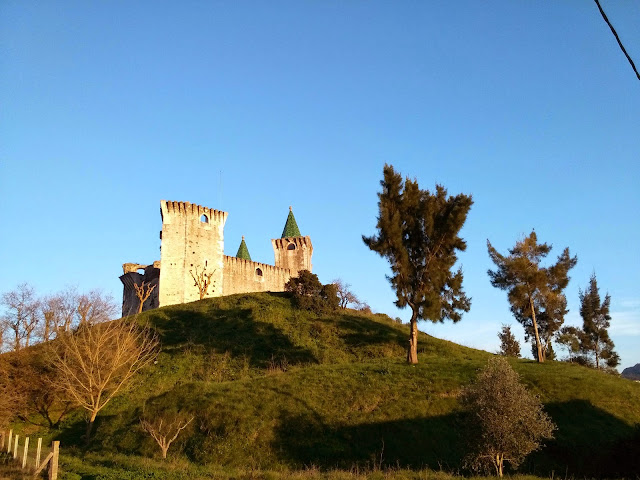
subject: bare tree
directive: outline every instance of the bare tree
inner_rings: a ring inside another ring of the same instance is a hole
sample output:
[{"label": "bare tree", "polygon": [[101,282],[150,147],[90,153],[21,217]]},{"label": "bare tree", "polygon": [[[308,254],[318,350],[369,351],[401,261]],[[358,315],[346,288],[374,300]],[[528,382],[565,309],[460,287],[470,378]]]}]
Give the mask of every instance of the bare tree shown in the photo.
[{"label": "bare tree", "polygon": [[6,428],[16,413],[17,407],[19,404],[14,386],[13,385],[10,378],[10,368],[5,356],[0,357],[0,428]]},{"label": "bare tree", "polygon": [[38,415],[44,419],[48,428],[56,428],[74,405],[72,401],[66,398],[60,388],[55,369],[48,363],[42,349],[31,351],[22,351],[12,355],[8,362],[12,393],[19,400],[17,404],[16,413],[23,421],[39,425],[43,425],[34,419],[34,414]]},{"label": "bare tree", "polygon": [[79,325],[92,325],[108,321],[113,318],[117,310],[117,306],[111,296],[103,294],[100,290],[93,290],[85,294],[80,295],[77,299],[77,312],[79,321]]},{"label": "bare tree", "polygon": [[138,314],[142,312],[144,302],[149,298],[154,289],[155,289],[156,285],[147,284],[143,281],[140,286],[134,284],[135,291],[136,295],[139,300]]},{"label": "bare tree", "polygon": [[177,438],[181,431],[185,429],[193,420],[193,416],[187,419],[179,414],[174,415],[169,420],[169,414],[161,414],[148,418],[141,418],[140,421],[142,429],[148,433],[156,442],[161,449],[163,458],[167,458],[167,452],[170,446]]},{"label": "bare tree", "polygon": [[6,313],[3,319],[3,324],[5,328],[13,331],[13,347],[14,351],[18,351],[23,345],[24,339],[24,346],[28,346],[32,334],[38,324],[39,319],[38,310],[38,301],[36,297],[34,289],[28,283],[22,283],[14,290],[4,293],[1,298],[1,302],[6,308]]},{"label": "bare tree", "polygon": [[350,290],[351,285],[345,282],[342,279],[338,278],[331,282],[336,286],[339,299],[339,305],[342,309],[346,309],[349,304],[356,306],[356,307],[360,305],[360,302],[356,295]]},{"label": "bare tree", "polygon": [[202,272],[198,272],[198,268],[196,265],[195,270],[195,274],[191,270],[189,271],[194,281],[194,285],[198,288],[200,300],[204,299],[207,294],[209,287],[216,282],[211,282],[211,278],[216,270],[210,273],[206,273],[206,265],[203,269]]},{"label": "bare tree", "polygon": [[40,305],[41,314],[43,322],[41,326],[41,335],[42,341],[47,342],[53,338],[63,323],[63,309],[62,298],[58,295],[46,297],[41,300]]},{"label": "bare tree", "polygon": [[125,388],[136,373],[154,360],[157,354],[158,338],[147,328],[142,328],[134,323],[120,320],[93,326],[82,324],[76,332],[59,334],[57,341],[51,343],[52,347],[49,351],[49,361],[57,371],[59,384],[66,397],[78,404],[86,410],[88,415],[88,424],[85,438],[88,444],[95,419],[100,410],[116,395]]},{"label": "bare tree", "polygon": [[63,331],[68,332],[73,327],[78,311],[78,303],[79,295],[75,287],[67,287],[64,291],[60,292],[56,296],[60,313],[61,327]]}]

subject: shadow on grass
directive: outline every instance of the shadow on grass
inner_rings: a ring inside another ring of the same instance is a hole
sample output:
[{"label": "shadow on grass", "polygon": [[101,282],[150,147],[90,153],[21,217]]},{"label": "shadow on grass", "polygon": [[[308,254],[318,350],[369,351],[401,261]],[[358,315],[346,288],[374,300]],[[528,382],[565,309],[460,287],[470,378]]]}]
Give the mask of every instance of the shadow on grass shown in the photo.
[{"label": "shadow on grass", "polygon": [[286,334],[270,323],[254,319],[251,308],[219,308],[212,304],[205,309],[196,310],[185,304],[184,308],[177,307],[172,308],[169,315],[164,311],[150,312],[148,319],[161,336],[164,351],[174,355],[180,354],[182,345],[189,344],[201,346],[207,351],[214,351],[218,353],[228,352],[235,357],[247,356],[251,366],[257,368],[265,368],[272,359],[286,359],[290,365],[300,364],[319,363],[312,352],[306,348],[294,345]]},{"label": "shadow on grass", "polygon": [[405,348],[407,344],[408,334],[408,328],[406,335],[395,327],[377,321],[373,321],[369,318],[352,315],[341,315],[337,323],[341,337],[346,345],[353,346],[384,344],[395,343],[401,348]]},{"label": "shadow on grass", "polygon": [[616,417],[584,400],[545,404],[545,409],[557,426],[554,439],[547,442],[543,449],[530,455],[520,470],[542,476],[568,473],[574,476],[605,478],[636,478],[640,470],[640,428],[631,426]]},{"label": "shadow on grass", "polygon": [[417,469],[426,467],[457,472],[460,467],[460,460],[463,454],[463,442],[455,426],[459,424],[460,416],[456,414],[433,417],[407,419],[349,426],[335,426],[325,425],[313,414],[292,414],[284,412],[279,420],[273,447],[282,457],[282,461],[299,468],[309,464],[325,469],[339,468],[344,469],[351,469],[355,466],[365,469],[392,467],[409,468]]},{"label": "shadow on grass", "polygon": [[[279,452],[282,461],[294,467],[314,465],[324,469],[338,468],[349,469],[358,466],[365,469],[391,467],[418,469],[426,467],[453,473],[460,473],[465,452],[463,413],[457,412],[440,416],[371,423],[349,426],[335,426],[324,424],[313,412],[293,413],[283,412],[278,422],[273,449]],[[636,478],[640,469],[640,427],[633,427],[585,401],[573,401],[551,404],[545,407],[559,427],[555,439],[548,442],[542,450],[530,455],[518,471],[545,477],[560,475],[594,478]]]}]

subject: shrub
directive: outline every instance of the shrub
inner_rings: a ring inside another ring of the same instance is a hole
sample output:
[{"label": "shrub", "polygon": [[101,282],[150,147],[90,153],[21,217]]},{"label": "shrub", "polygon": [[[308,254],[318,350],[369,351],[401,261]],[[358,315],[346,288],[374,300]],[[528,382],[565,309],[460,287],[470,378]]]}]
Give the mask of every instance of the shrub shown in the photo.
[{"label": "shrub", "polygon": [[493,467],[499,476],[503,476],[503,465],[506,460],[515,469],[528,454],[540,448],[542,439],[550,439],[556,427],[544,411],[538,398],[528,392],[520,382],[518,375],[504,358],[496,357],[490,359],[486,367],[482,370],[475,383],[468,386],[463,390],[461,400],[467,411],[467,422],[464,434],[469,442],[469,453],[465,461],[466,465],[474,470],[487,470]]},{"label": "shrub", "polygon": [[296,304],[299,308],[320,314],[337,309],[340,301],[338,295],[338,290],[335,284],[330,284],[324,285],[319,281],[318,276],[307,270],[302,270],[297,277],[292,277],[285,286],[285,290],[292,293]]}]

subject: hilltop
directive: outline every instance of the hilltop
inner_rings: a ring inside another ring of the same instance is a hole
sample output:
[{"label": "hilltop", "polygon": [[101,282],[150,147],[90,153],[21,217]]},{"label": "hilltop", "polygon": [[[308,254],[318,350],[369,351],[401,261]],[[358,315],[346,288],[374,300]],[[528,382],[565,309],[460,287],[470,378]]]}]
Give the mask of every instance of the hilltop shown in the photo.
[{"label": "hilltop", "polygon": [[[138,321],[156,329],[163,345],[156,364],[144,370],[130,390],[107,406],[98,417],[95,438],[86,451],[80,439],[85,427],[80,410],[66,419],[56,436],[64,444],[63,468],[93,479],[97,471],[118,472],[135,462],[149,464],[143,457],[159,456],[155,443],[138,427],[141,412],[185,411],[196,419],[170,449],[169,456],[187,468],[253,468],[262,470],[331,469],[377,468],[430,469],[458,472],[464,451],[457,395],[463,385],[471,380],[492,354],[420,334],[418,366],[405,365],[406,327],[383,315],[344,310],[320,316],[295,308],[287,294],[258,293],[229,296],[151,310],[140,315]],[[640,385],[576,365],[557,362],[538,364],[529,360],[515,360],[511,363],[531,390],[540,396],[558,428],[555,440],[529,458],[520,471],[545,476],[561,471],[576,476],[617,476],[630,473],[633,449],[638,448],[640,415]]]},{"label": "hilltop", "polygon": [[626,368],[623,370],[621,376],[628,379],[633,380],[640,380],[640,364],[636,364],[635,366]]}]

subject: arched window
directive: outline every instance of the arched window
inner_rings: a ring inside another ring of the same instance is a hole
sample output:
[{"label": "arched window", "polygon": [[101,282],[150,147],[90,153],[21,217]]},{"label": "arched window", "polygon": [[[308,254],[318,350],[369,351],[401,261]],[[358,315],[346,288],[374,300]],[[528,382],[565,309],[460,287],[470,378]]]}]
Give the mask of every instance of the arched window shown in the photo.
[{"label": "arched window", "polygon": [[256,268],[256,275],[261,277],[262,275],[263,277],[263,273],[261,269],[260,268]]},{"label": "arched window", "polygon": [[296,248],[296,247],[294,243],[290,243],[287,247],[287,250],[295,250]]},{"label": "arched window", "polygon": [[209,219],[208,219],[207,215],[203,214],[200,218],[200,221],[203,223],[209,223]]}]

